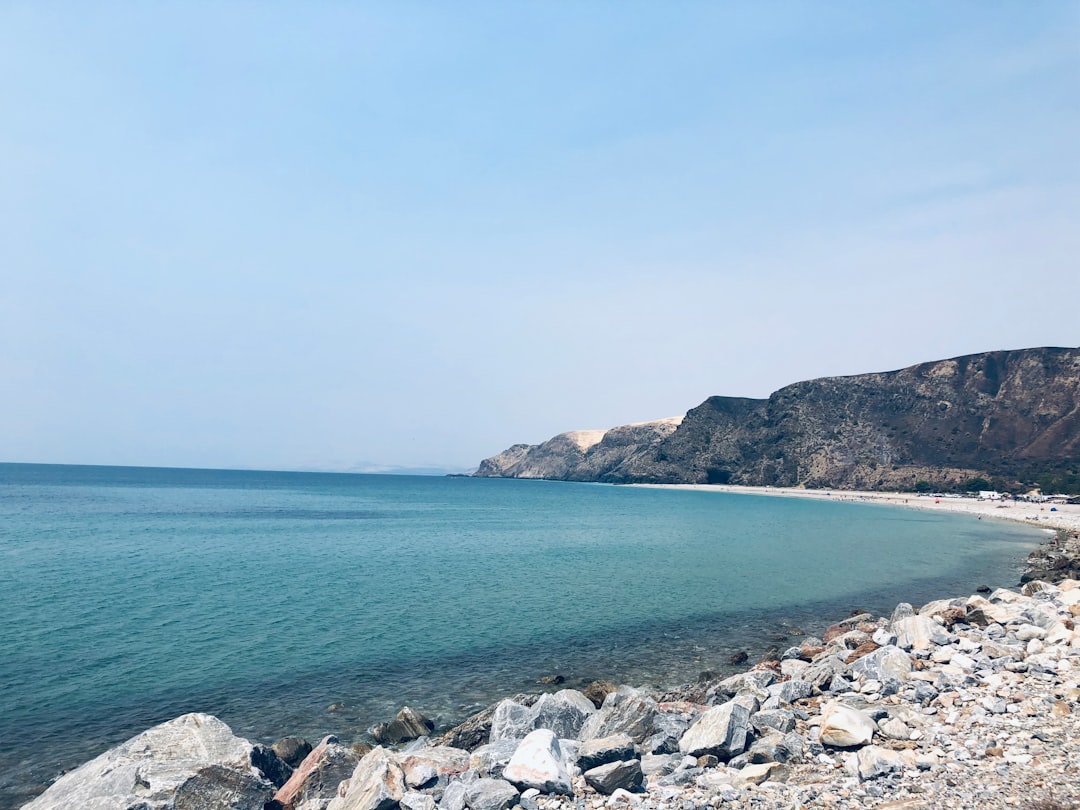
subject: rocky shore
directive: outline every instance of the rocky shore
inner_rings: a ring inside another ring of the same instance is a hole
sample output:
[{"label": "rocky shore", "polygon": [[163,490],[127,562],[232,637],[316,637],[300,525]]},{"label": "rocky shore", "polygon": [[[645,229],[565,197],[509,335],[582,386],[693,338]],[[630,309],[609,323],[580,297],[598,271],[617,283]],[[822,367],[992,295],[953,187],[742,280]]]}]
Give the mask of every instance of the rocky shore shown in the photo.
[{"label": "rocky shore", "polygon": [[[62,777],[25,808],[35,810],[59,808],[297,810],[503,810],[517,805],[531,810],[750,808],[1025,808],[1033,810],[1080,807],[1080,634],[1074,623],[1080,614],[1080,581],[1030,579],[1022,588],[936,601],[918,607],[900,603],[889,617],[854,615],[739,674],[721,679],[704,672],[700,681],[660,694],[608,683],[506,699],[435,738],[431,722],[410,708],[370,730],[377,745],[347,745],[331,735],[313,745],[293,737],[266,747],[235,736],[223,722],[206,714],[189,714],[152,728]],[[1032,565],[1072,555],[1079,540],[1063,532]]]}]

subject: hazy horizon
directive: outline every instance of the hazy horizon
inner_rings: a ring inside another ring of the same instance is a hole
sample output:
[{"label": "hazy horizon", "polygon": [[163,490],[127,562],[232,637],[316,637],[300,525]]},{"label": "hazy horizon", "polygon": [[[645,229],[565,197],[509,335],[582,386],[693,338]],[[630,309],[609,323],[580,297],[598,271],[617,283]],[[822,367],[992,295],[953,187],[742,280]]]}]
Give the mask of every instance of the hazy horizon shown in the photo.
[{"label": "hazy horizon", "polygon": [[0,5],[0,102],[7,113],[0,143],[0,460],[10,462],[291,470],[417,467],[464,471],[515,443],[538,443],[569,429],[597,429],[679,415],[713,395],[760,397],[802,379],[893,370],[921,362],[991,350],[1080,345],[1075,303],[1080,299],[1080,4],[755,4],[343,4],[318,1],[300,7],[253,4],[11,3]]}]

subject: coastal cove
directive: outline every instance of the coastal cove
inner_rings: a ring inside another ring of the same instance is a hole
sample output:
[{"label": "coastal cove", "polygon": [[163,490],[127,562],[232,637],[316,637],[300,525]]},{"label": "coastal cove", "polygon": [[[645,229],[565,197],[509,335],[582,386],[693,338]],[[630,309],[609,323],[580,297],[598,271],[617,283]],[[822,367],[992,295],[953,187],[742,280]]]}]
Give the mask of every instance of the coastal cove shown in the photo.
[{"label": "coastal cove", "polygon": [[725,671],[730,656],[794,642],[857,608],[884,615],[895,605],[1016,584],[1025,556],[1048,535],[1044,527],[852,501],[724,496],[718,493],[534,481],[219,471],[0,465],[0,579],[8,620],[0,631],[0,739],[0,807],[16,807],[57,775],[150,726],[192,710],[215,714],[242,736],[267,742],[287,734],[360,740],[368,727],[408,703],[446,727],[507,694],[536,690],[539,677],[559,674],[571,685],[602,678],[657,688],[694,680],[701,670]]}]

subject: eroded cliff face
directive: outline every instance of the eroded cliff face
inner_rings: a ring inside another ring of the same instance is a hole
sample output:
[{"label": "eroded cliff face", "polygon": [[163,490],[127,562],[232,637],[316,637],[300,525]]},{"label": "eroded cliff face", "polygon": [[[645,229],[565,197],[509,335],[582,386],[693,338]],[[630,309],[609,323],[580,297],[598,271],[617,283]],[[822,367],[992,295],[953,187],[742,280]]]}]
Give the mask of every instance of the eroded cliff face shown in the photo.
[{"label": "eroded cliff face", "polygon": [[[787,386],[764,400],[713,396],[682,418],[593,432],[562,434],[538,446],[518,445],[482,463],[476,475],[612,482],[671,482],[882,489],[907,489],[920,479],[943,485],[960,483],[974,476],[1025,481],[1045,470],[1067,467],[1080,459],[1080,348],[1038,348],[984,353],[917,365],[897,371],[811,380]],[[588,433],[591,441],[574,439]]]},{"label": "eroded cliff face", "polygon": [[558,480],[593,481],[624,480],[611,478],[611,472],[632,464],[641,457],[652,458],[652,452],[661,441],[675,432],[684,417],[674,417],[660,420],[617,427],[604,431],[576,431],[560,434],[538,445],[515,445],[505,451],[482,462],[476,474],[481,477],[539,478]]}]

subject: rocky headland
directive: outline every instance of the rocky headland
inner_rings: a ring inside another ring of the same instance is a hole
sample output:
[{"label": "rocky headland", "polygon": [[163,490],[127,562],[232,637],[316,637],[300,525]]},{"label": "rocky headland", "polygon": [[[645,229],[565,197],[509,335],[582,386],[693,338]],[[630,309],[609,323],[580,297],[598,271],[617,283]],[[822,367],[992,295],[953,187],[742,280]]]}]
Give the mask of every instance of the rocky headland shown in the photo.
[{"label": "rocky headland", "polygon": [[481,462],[476,476],[624,483],[702,483],[759,486],[911,491],[922,481],[936,489],[955,489],[974,479],[984,479],[1012,493],[1048,474],[1076,474],[1080,459],[1080,348],[1035,348],[990,352],[919,364],[897,371],[815,379],[786,386],[765,399],[713,396],[679,418],[596,431],[568,432],[536,445],[518,444]]},{"label": "rocky headland", "polygon": [[[899,604],[889,617],[855,614],[731,677],[703,673],[699,681],[660,693],[605,682],[506,699],[435,737],[432,723],[410,707],[370,730],[373,744],[347,744],[330,735],[315,744],[287,737],[268,747],[238,737],[221,721],[206,714],[189,714],[150,729],[61,777],[26,810],[57,810],[61,808],[295,810],[552,810],[742,808],[1014,808],[1042,810],[1080,807],[1080,630],[1080,582],[1068,577],[1054,584],[1033,578],[1020,588],[935,601],[921,606]],[[1064,531],[1032,561],[1032,571],[1069,569],[1055,560],[1076,555],[1078,539]]]}]

